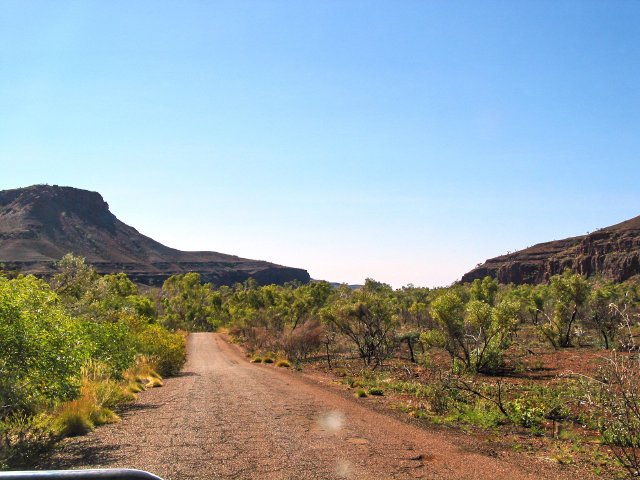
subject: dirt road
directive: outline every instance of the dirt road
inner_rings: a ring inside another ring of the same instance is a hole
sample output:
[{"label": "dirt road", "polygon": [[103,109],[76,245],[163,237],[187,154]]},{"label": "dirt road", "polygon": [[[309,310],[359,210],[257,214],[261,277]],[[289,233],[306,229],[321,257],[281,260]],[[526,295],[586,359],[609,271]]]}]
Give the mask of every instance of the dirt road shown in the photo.
[{"label": "dirt road", "polygon": [[548,461],[506,452],[490,455],[477,453],[455,445],[455,436],[418,428],[367,408],[365,401],[352,398],[303,378],[300,374],[269,366],[250,364],[235,346],[227,344],[218,334],[199,333],[190,335],[188,344],[189,360],[181,376],[167,380],[164,387],[143,393],[137,402],[123,414],[122,422],[100,428],[87,436],[69,440],[41,467],[48,468],[127,467],[148,470],[169,480],[192,479],[364,479],[416,478],[433,479],[478,479],[561,478],[571,476]]}]

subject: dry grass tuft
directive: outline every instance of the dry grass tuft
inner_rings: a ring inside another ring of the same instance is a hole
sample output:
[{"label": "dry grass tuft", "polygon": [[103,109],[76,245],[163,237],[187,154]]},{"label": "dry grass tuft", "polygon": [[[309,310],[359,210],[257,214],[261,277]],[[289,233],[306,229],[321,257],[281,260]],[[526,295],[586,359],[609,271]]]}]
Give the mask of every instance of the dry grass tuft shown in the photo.
[{"label": "dry grass tuft", "polygon": [[55,432],[62,437],[84,435],[93,429],[94,425],[90,418],[91,412],[95,406],[88,399],[80,398],[80,399],[65,403],[56,412],[53,424]]},{"label": "dry grass tuft", "polygon": [[145,388],[154,388],[161,387],[163,386],[163,382],[158,378],[152,378],[145,384]]}]

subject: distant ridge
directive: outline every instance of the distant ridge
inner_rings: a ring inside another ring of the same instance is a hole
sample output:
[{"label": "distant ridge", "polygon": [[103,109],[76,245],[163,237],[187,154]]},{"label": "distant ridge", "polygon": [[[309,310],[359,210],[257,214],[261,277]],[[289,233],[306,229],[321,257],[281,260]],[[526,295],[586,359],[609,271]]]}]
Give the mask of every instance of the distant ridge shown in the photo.
[{"label": "distant ridge", "polygon": [[35,185],[30,187],[0,191],[0,263],[5,269],[45,276],[53,273],[55,262],[68,252],[85,257],[101,274],[123,272],[136,282],[149,285],[159,285],[171,275],[193,271],[199,273],[203,280],[218,285],[229,285],[252,277],[260,284],[280,284],[290,281],[308,282],[311,278],[306,270],[282,266],[263,261],[252,260],[215,252],[186,252],[167,247],[154,240],[139,233],[136,229],[121,222],[110,211],[108,205],[99,193],[70,187]]},{"label": "distant ridge", "polygon": [[552,275],[561,273],[566,269],[588,276],[599,274],[614,281],[624,281],[635,275],[640,274],[640,216],[623,222],[585,235],[539,244],[529,248],[490,259],[464,275],[461,282],[470,282],[477,278],[482,278],[488,275],[503,283],[530,284],[547,282]]}]

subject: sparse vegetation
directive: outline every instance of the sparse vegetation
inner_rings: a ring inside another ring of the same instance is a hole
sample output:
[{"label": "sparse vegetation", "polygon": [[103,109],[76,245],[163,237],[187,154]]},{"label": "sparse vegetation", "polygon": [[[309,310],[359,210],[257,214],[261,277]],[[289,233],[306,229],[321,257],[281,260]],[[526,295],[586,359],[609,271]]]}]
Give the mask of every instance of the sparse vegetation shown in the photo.
[{"label": "sparse vegetation", "polygon": [[[636,477],[640,475],[640,358],[632,335],[630,335],[630,354],[614,352],[605,359],[596,376],[588,380],[587,401],[594,407],[592,420],[601,433],[604,441],[611,449],[618,460],[627,470],[630,476]],[[622,310],[612,304],[611,309],[623,319],[625,328],[630,329],[637,320],[637,315],[631,315],[626,309]]]},{"label": "sparse vegetation", "polygon": [[[259,287],[254,281],[215,289],[191,275],[168,279],[158,297],[143,297],[124,275],[97,276],[82,260],[68,256],[61,264],[61,273],[51,281],[54,288],[32,277],[0,278],[0,346],[4,352],[0,369],[0,398],[3,406],[0,427],[3,464],[19,462],[62,435],[80,434],[100,424],[118,420],[114,408],[140,391],[162,385],[160,376],[177,372],[185,361],[185,335],[178,328],[206,330],[224,327],[235,340],[246,345],[251,362],[285,366],[324,365],[355,390],[355,397],[378,396],[383,404],[392,403],[411,416],[429,421],[523,434],[582,446],[569,457],[566,449],[552,447],[559,462],[573,461],[574,455],[586,455],[595,429],[629,473],[638,472],[639,420],[635,417],[638,367],[634,337],[639,333],[636,316],[640,291],[636,283],[614,284],[598,279],[589,280],[568,272],[552,278],[548,285],[526,286],[499,285],[489,278],[468,284],[436,289],[409,287],[397,290],[369,279],[361,289],[334,288],[324,282]],[[569,350],[580,375],[567,369],[560,375],[546,374]],[[595,358],[610,348],[617,352],[599,372],[580,357]],[[599,469],[616,468],[592,452]],[[592,383],[581,381],[591,373]]]},{"label": "sparse vegetation", "polygon": [[[579,376],[596,370],[594,360],[608,349],[633,350],[633,337],[639,333],[635,317],[625,328],[621,312],[609,309],[610,304],[626,305],[627,313],[637,312],[640,288],[633,282],[618,284],[565,272],[544,285],[500,285],[489,277],[469,284],[435,289],[408,287],[397,290],[369,279],[359,291],[343,287],[331,289],[321,284],[259,287],[252,282],[216,289],[221,301],[213,322],[227,327],[236,340],[242,342],[252,354],[265,359],[283,356],[299,366],[321,367],[322,363],[360,396],[383,394],[384,400],[413,416],[433,422],[512,432],[581,446],[569,455],[564,448],[548,446],[550,457],[566,463],[581,455],[599,471],[616,471],[618,461],[602,452],[593,434],[602,424],[612,425],[602,404],[598,407],[584,400],[587,391]],[[637,450],[631,434],[624,440],[601,428],[600,441],[607,443],[627,465]],[[571,359],[571,366],[561,369],[556,363]],[[627,444],[627,456],[621,457],[622,446]],[[631,430],[634,422],[624,420]],[[359,367],[352,361],[359,358]]]}]

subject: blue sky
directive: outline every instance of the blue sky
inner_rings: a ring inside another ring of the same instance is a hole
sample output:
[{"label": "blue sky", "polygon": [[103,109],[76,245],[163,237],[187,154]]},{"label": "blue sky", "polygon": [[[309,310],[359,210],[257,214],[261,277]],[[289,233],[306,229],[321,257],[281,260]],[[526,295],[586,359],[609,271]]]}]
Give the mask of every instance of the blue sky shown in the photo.
[{"label": "blue sky", "polygon": [[640,2],[632,1],[275,1],[0,1],[0,189],[43,183],[66,185],[100,191],[120,219],[165,244],[187,250],[212,250],[306,268],[314,278],[360,283],[368,276],[394,284],[441,285],[450,283],[487,258],[545,241],[584,233],[640,214],[639,160],[640,134]]}]

